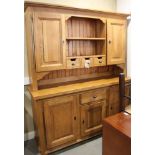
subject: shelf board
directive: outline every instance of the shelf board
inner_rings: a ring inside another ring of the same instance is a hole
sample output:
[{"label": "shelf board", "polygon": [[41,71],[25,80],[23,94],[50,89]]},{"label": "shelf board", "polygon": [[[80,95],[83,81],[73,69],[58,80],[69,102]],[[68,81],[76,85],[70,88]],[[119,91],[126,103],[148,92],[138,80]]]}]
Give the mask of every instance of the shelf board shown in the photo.
[{"label": "shelf board", "polygon": [[[34,91],[31,91],[30,87],[29,89],[31,94],[34,100],[44,99],[47,98],[63,95],[65,94],[66,95],[68,94],[80,92],[88,90],[93,89],[101,88],[109,86],[116,84],[119,84],[119,79],[117,78],[106,78],[108,79],[103,79],[95,80],[79,83],[78,82],[74,84],[70,84],[62,86],[59,86],[51,88]],[[126,78],[126,81],[129,81],[130,79],[131,78]]]},{"label": "shelf board", "polygon": [[106,38],[88,38],[74,37],[67,37],[66,40],[106,40]]},{"label": "shelf board", "polygon": [[67,58],[71,59],[74,58],[81,58],[94,57],[105,57],[107,55],[90,55],[88,56],[68,56]]}]

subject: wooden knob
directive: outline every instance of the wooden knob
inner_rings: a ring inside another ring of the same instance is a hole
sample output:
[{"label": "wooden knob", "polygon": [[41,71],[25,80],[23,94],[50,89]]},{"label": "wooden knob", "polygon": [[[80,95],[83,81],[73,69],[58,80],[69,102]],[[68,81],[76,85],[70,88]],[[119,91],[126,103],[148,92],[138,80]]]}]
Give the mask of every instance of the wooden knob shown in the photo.
[{"label": "wooden knob", "polygon": [[74,116],[74,120],[76,120],[76,116]]}]

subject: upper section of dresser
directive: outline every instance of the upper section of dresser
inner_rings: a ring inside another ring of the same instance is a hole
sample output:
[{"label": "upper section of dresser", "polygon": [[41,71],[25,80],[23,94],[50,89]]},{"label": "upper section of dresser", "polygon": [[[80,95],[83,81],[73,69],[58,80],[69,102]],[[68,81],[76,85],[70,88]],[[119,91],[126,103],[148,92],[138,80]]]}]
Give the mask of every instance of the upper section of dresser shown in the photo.
[{"label": "upper section of dresser", "polygon": [[67,82],[86,79],[117,75],[120,72],[125,71],[126,55],[126,34],[127,18],[129,14],[118,13],[76,8],[36,3],[25,2],[25,18],[27,50],[28,54],[29,73],[30,77],[31,85],[32,90],[36,90],[48,87],[59,84],[62,82]]}]

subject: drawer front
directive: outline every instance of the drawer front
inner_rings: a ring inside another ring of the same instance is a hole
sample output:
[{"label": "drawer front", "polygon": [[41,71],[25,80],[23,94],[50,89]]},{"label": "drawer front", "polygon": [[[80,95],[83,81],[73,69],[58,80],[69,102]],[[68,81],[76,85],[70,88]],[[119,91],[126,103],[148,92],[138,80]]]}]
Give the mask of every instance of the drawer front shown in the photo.
[{"label": "drawer front", "polygon": [[83,104],[96,101],[104,99],[106,99],[106,88],[102,89],[100,89],[89,91],[88,91],[80,95],[81,104]]},{"label": "drawer front", "polygon": [[94,57],[94,66],[102,66],[106,65],[106,58],[104,57]]},{"label": "drawer front", "polygon": [[81,66],[81,62],[80,58],[67,58],[67,69],[80,68]]},{"label": "drawer front", "polygon": [[87,57],[83,58],[82,59],[82,68],[89,68],[93,66],[93,58]]}]

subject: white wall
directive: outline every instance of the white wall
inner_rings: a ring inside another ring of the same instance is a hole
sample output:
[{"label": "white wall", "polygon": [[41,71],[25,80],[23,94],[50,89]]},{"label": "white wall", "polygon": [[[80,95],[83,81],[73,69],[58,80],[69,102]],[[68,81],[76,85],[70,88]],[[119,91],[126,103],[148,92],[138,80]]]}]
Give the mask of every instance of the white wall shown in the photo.
[{"label": "white wall", "polygon": [[[128,19],[128,23],[127,34],[127,75],[130,76],[131,76],[131,23],[130,19]],[[127,13],[131,13],[131,0],[117,0],[116,3],[116,11],[119,12]]]},{"label": "white wall", "polygon": [[25,0],[27,1],[40,2],[45,3],[56,4],[69,6],[81,8],[94,9],[101,10],[105,10],[114,11],[116,8],[116,0]]}]

